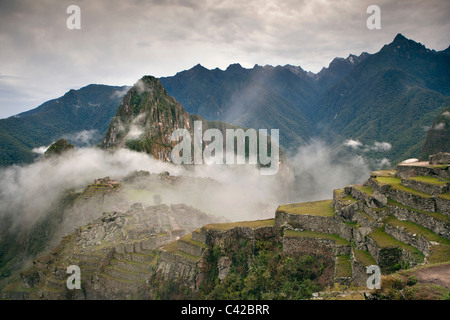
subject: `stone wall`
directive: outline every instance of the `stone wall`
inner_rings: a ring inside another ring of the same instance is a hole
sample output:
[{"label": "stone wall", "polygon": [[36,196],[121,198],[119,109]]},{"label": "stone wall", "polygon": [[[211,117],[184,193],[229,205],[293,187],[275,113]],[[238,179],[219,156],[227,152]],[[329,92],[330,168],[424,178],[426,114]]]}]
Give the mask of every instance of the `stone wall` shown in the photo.
[{"label": "stone wall", "polygon": [[388,194],[389,197],[394,200],[407,206],[420,210],[433,212],[436,211],[436,206],[434,198],[426,198],[422,197],[402,191],[401,190],[389,189]]},{"label": "stone wall", "polygon": [[178,240],[177,242],[178,250],[179,250],[192,255],[195,256],[199,257],[203,254],[204,248],[200,246],[182,240]]},{"label": "stone wall", "polygon": [[339,217],[334,217],[318,216],[302,214],[290,214],[283,212],[276,212],[275,225],[277,226],[290,225],[292,228],[300,230],[305,230],[322,233],[333,234],[337,234],[341,237],[347,240],[350,240],[352,236],[352,228],[341,221]]},{"label": "stone wall", "polygon": [[407,220],[413,222],[431,230],[438,235],[450,239],[450,221],[444,221],[437,219],[432,216],[417,212],[408,210],[408,209],[395,206],[389,206],[391,212],[397,219],[402,220]]},{"label": "stone wall", "polygon": [[158,266],[157,272],[161,272],[163,279],[176,279],[181,280],[185,283],[192,289],[196,289],[196,275],[197,261],[192,260],[176,254],[162,250],[161,253],[161,260]]},{"label": "stone wall", "polygon": [[441,213],[445,215],[450,217],[450,200],[447,200],[438,196],[437,196],[433,199],[435,199],[436,207],[436,211]]},{"label": "stone wall", "polygon": [[435,185],[422,182],[411,179],[407,179],[403,178],[401,180],[401,184],[404,186],[409,187],[422,192],[432,195],[436,195],[444,193],[449,192],[450,184],[449,182],[445,185]]},{"label": "stone wall", "polygon": [[418,166],[398,165],[396,168],[396,176],[403,178],[408,178],[420,175],[424,176],[428,176],[444,178],[450,178],[450,174],[449,167],[443,169],[438,167]]},{"label": "stone wall", "polygon": [[426,239],[419,235],[413,235],[400,228],[391,226],[387,224],[385,226],[385,232],[401,242],[406,243],[415,247],[424,253],[424,254],[428,254],[430,248],[430,244]]}]

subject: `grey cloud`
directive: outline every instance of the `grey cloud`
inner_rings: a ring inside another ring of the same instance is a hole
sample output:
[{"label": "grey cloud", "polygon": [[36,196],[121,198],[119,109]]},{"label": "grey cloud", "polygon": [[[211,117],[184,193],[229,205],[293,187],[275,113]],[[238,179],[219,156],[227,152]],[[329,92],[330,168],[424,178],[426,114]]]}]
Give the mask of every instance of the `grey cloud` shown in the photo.
[{"label": "grey cloud", "polygon": [[[347,56],[351,53],[376,52],[399,32],[436,50],[448,48],[448,38],[450,6],[446,0],[417,1],[413,3],[404,1],[382,0],[378,3],[382,11],[382,30],[368,31],[365,25],[367,17],[366,8],[373,2],[366,0],[357,2],[348,0],[320,1],[240,1],[236,0],[220,1],[213,0],[189,1],[176,0],[130,1],[108,0],[69,2],[81,7],[81,30],[75,31],[66,29],[68,1],[32,1],[18,0],[0,2],[0,27],[2,74],[16,75],[24,78],[13,85],[20,96],[33,95],[35,103],[53,98],[47,95],[48,90],[60,93],[92,83],[102,83],[114,85],[131,85],[143,75],[168,76],[189,68],[198,63],[210,68],[226,68],[230,63],[240,62],[245,68],[257,65],[299,65],[306,70],[318,71],[336,56]],[[1,100],[0,115],[12,114],[5,110],[9,105],[18,108],[18,102],[6,97]],[[35,86],[47,94],[30,94],[29,88]]]}]

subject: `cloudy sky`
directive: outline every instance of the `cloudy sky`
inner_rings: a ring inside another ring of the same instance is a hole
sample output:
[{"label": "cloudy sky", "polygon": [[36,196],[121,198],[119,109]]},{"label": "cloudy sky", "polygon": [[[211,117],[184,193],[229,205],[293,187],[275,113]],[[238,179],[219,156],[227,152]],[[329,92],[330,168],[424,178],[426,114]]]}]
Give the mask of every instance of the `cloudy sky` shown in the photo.
[{"label": "cloudy sky", "polygon": [[[115,85],[133,85],[142,75],[170,76],[199,64],[211,69],[218,67],[224,70],[230,63],[238,63],[249,69],[255,65],[298,65],[308,71],[317,72],[335,57],[346,57],[351,53],[359,55],[363,51],[374,53],[400,33],[437,51],[445,49],[450,45],[450,0],[280,0],[274,1],[208,0],[26,0],[0,1],[0,119],[37,107],[42,102],[61,96],[71,88],[77,89],[91,83]],[[377,4],[381,10],[381,30],[369,30],[366,26],[368,5]],[[67,6],[77,4],[81,10],[81,30],[69,30],[66,25],[68,17]]]}]

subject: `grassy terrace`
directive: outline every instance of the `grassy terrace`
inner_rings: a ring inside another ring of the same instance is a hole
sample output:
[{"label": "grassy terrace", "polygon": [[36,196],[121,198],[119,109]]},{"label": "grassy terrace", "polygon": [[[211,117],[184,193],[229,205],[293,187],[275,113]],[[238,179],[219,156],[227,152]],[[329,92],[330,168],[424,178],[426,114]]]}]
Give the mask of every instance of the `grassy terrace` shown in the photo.
[{"label": "grassy terrace", "polygon": [[350,256],[348,255],[339,255],[337,256],[336,267],[336,277],[351,277],[352,275],[352,271],[351,267]]},{"label": "grassy terrace", "polygon": [[373,191],[372,187],[368,186],[357,186],[353,187],[360,191],[370,196],[373,195]]},{"label": "grassy terrace", "polygon": [[446,193],[438,195],[438,197],[448,200],[450,200],[450,193]]},{"label": "grassy terrace", "polygon": [[315,238],[329,240],[335,241],[337,245],[350,245],[350,243],[346,240],[340,237],[336,234],[331,234],[321,233],[309,231],[299,231],[287,230],[283,233],[285,237],[292,237],[311,238]]},{"label": "grassy terrace", "polygon": [[437,178],[428,176],[416,176],[408,179],[433,185],[443,186],[447,184],[450,180],[450,179]]},{"label": "grassy terrace", "polygon": [[183,241],[190,244],[195,246],[200,247],[206,248],[207,246],[207,245],[198,241],[192,239],[192,234],[188,234],[179,240],[179,241]]},{"label": "grassy terrace", "polygon": [[448,221],[449,218],[441,213],[437,212],[433,212],[425,211],[413,208],[402,204],[395,201],[390,198],[388,198],[388,205],[392,206],[396,206],[410,211],[419,213],[427,215],[441,221]]},{"label": "grassy terrace", "polygon": [[371,216],[367,214],[367,213],[362,210],[356,210],[357,214],[358,213],[365,218],[372,222],[375,222],[375,219]]},{"label": "grassy terrace", "polygon": [[362,265],[367,266],[372,265],[376,265],[376,261],[375,260],[368,251],[355,249],[354,248],[354,252],[355,260],[362,264]]},{"label": "grassy terrace", "polygon": [[416,258],[417,262],[424,262],[424,257],[423,253],[416,248],[407,244],[397,240],[393,237],[384,232],[383,228],[379,228],[367,235],[374,240],[380,248],[395,248],[397,247],[408,251]]},{"label": "grassy terrace", "polygon": [[370,176],[383,177],[390,177],[395,176],[396,172],[396,170],[378,170],[380,171],[375,171],[371,172]]},{"label": "grassy terrace", "polygon": [[267,219],[265,220],[244,221],[240,222],[224,223],[213,224],[209,224],[202,227],[202,229],[211,230],[227,230],[231,229],[235,227],[246,227],[255,229],[261,227],[270,226],[274,226],[275,220],[273,219]]},{"label": "grassy terrace", "polygon": [[334,209],[332,206],[332,200],[320,200],[322,201],[317,201],[300,203],[284,205],[278,206],[277,212],[285,212],[291,214],[303,214],[319,216],[334,217]]},{"label": "grassy terrace", "polygon": [[392,216],[390,216],[383,221],[390,226],[396,227],[400,227],[398,228],[404,227],[408,233],[421,235],[427,240],[437,242],[443,244],[450,245],[450,240],[439,236],[430,230],[423,227],[415,223],[408,221],[402,221]]},{"label": "grassy terrace", "polygon": [[164,250],[173,254],[175,254],[186,258],[193,261],[198,261],[199,259],[200,258],[182,251],[178,250],[178,245],[177,241],[174,241],[163,247],[163,251]]},{"label": "grassy terrace", "polygon": [[386,185],[390,185],[392,189],[405,192],[408,193],[421,197],[426,198],[430,198],[433,196],[417,190],[401,185],[401,178],[393,177],[378,177],[374,179],[380,183]]}]

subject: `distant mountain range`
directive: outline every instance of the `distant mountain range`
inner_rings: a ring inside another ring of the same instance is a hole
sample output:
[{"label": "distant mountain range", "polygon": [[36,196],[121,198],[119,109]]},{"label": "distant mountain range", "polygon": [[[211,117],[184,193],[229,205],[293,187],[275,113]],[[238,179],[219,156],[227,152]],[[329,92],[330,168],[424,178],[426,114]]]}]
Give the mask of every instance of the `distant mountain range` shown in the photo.
[{"label": "distant mountain range", "polygon": [[32,149],[50,145],[63,136],[76,145],[91,144],[98,144],[101,140],[122,99],[129,87],[123,87],[91,84],[78,90],[71,90],[61,97],[47,102],[34,109],[6,119],[0,119],[0,165],[5,166],[13,164],[31,163],[37,155]]},{"label": "distant mountain range", "polygon": [[[190,115],[195,114],[209,121],[222,121],[247,128],[280,129],[280,143],[284,150],[293,152],[313,138],[318,137],[330,143],[338,155],[358,153],[377,159],[388,159],[393,164],[409,157],[420,157],[427,132],[444,109],[450,106],[450,48],[439,52],[427,48],[423,45],[398,34],[393,41],[374,54],[350,55],[346,58],[335,58],[328,67],[315,74],[304,70],[298,66],[257,66],[247,69],[238,64],[232,64],[225,70],[215,69],[209,70],[199,65],[170,77],[162,77],[160,81],[169,94],[175,98]],[[72,90],[62,97],[45,103],[37,108],[14,117],[0,120],[0,165],[32,162],[34,157],[33,148],[50,144],[62,136],[76,145],[75,137],[81,133],[94,134],[91,143],[99,144],[129,87],[118,87],[90,85],[79,90]],[[438,143],[433,148],[441,149],[449,147]]]}]

